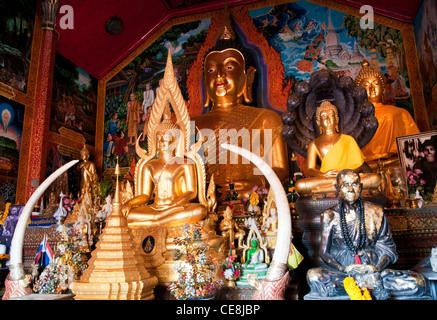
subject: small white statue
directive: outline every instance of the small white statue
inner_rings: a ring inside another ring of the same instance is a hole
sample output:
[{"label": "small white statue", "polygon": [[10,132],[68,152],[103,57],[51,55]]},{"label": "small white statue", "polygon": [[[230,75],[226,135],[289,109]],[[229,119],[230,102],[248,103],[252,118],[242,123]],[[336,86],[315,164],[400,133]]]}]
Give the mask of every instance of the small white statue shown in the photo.
[{"label": "small white statue", "polygon": [[266,218],[265,222],[265,226],[267,230],[277,230],[278,228],[277,221],[278,223],[278,218],[277,211],[276,207],[272,207],[270,210],[270,215]]},{"label": "small white statue", "polygon": [[63,218],[67,215],[67,210],[64,208],[63,203],[63,199],[65,196],[66,195],[61,192],[60,195],[60,199],[59,203],[58,208],[54,214],[54,218],[55,218],[57,222],[57,226],[56,231],[60,233],[61,231],[62,233],[63,226],[61,222]]},{"label": "small white statue", "polygon": [[112,212],[113,207],[112,206],[112,200],[110,195],[109,194],[106,198],[106,204],[102,206],[102,209],[98,212],[96,217],[100,220],[105,220]]}]

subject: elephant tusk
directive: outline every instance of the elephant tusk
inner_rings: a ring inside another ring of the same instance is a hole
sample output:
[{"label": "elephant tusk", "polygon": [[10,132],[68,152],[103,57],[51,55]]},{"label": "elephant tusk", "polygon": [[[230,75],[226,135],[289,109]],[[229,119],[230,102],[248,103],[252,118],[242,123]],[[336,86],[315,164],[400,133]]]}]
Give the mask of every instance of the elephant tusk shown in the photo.
[{"label": "elephant tusk", "polygon": [[10,279],[15,280],[21,279],[24,275],[24,270],[22,264],[22,251],[25,231],[27,226],[27,222],[36,203],[44,193],[47,188],[60,176],[71,167],[76,164],[80,160],[73,160],[59,168],[48,177],[34,192],[27,202],[18,220],[12,240],[10,254]]},{"label": "elephant tusk", "polygon": [[273,281],[280,279],[287,270],[287,264],[290,248],[292,231],[291,228],[291,219],[288,200],[284,189],[280,180],[272,169],[263,159],[252,152],[235,145],[225,144],[221,144],[222,148],[229,150],[238,154],[249,160],[258,167],[258,168],[264,175],[268,181],[274,195],[278,212],[278,230],[276,242],[276,246],[273,257],[272,262],[269,267],[266,280]]}]

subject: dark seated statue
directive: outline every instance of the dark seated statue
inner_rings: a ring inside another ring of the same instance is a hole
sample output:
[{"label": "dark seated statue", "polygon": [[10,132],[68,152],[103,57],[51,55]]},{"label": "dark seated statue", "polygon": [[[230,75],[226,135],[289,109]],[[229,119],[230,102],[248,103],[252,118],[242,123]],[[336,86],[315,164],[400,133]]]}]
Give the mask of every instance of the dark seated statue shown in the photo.
[{"label": "dark seated statue", "polygon": [[344,288],[343,281],[346,277],[353,277],[358,285],[366,287],[371,294],[373,299],[383,300],[388,299],[422,299],[429,298],[427,294],[427,285],[423,276],[416,272],[405,270],[395,270],[386,268],[396,261],[398,257],[388,222],[381,206],[371,202],[361,200],[362,185],[359,174],[355,171],[346,168],[338,174],[336,187],[340,196],[338,204],[322,213],[321,222],[321,229],[322,233],[319,253],[320,267],[310,269],[307,273],[307,279],[311,292],[303,298],[308,299],[347,299],[348,296]]}]

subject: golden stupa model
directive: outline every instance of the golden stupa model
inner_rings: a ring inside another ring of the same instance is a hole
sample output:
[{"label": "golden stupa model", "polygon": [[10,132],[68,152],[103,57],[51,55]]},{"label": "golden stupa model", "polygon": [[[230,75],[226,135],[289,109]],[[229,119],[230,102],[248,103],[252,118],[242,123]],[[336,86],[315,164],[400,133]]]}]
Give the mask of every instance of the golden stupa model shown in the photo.
[{"label": "golden stupa model", "polygon": [[135,245],[129,230],[127,220],[121,211],[118,176],[120,173],[118,162],[115,171],[117,177],[116,188],[113,205],[113,211],[106,221],[106,225],[94,250],[88,263],[89,266],[80,279],[71,284],[71,290],[75,295],[74,299],[79,300],[149,300],[154,299],[154,289],[158,281],[156,277],[150,275],[145,268],[143,259],[139,253]]}]

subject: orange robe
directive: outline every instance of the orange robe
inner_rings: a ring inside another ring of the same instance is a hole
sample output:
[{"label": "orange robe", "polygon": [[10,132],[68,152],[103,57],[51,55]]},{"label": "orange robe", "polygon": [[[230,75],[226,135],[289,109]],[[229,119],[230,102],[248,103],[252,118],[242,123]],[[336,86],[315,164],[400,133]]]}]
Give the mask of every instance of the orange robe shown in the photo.
[{"label": "orange robe", "polygon": [[368,144],[361,149],[363,153],[366,161],[376,160],[380,158],[388,158],[393,155],[397,154],[398,150],[397,149],[396,137],[420,133],[420,131],[409,112],[405,109],[389,105],[384,105],[381,103],[375,103],[375,116],[378,121],[378,128],[374,136]]}]

